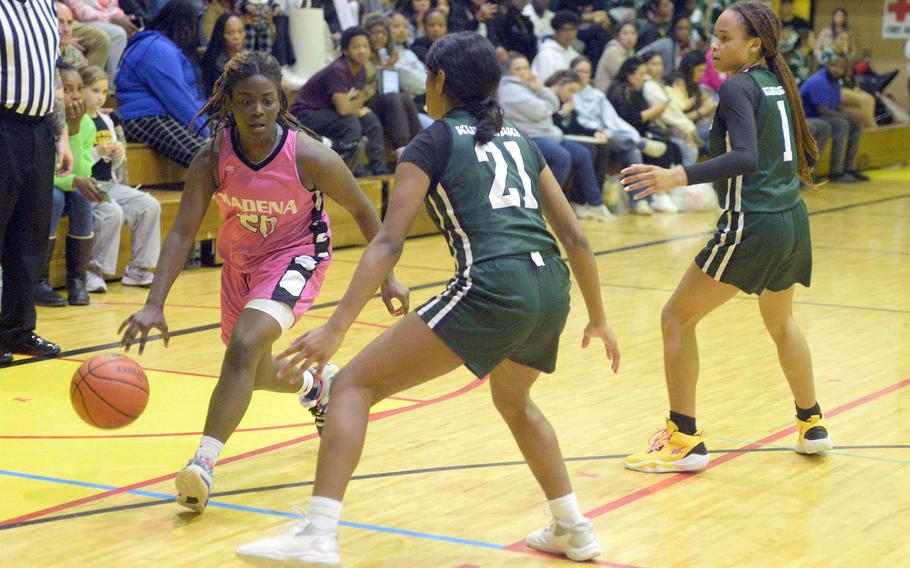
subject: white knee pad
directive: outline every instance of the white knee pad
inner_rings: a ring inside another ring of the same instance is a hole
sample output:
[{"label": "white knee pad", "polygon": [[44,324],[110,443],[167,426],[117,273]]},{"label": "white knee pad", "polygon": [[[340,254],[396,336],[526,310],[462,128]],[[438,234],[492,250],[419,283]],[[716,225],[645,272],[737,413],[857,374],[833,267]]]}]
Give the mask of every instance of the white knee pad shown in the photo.
[{"label": "white knee pad", "polygon": [[291,307],[284,303],[274,300],[273,299],[251,299],[245,306],[245,309],[254,309],[267,314],[274,318],[281,328],[283,333],[288,331],[293,325],[295,320],[295,316]]}]

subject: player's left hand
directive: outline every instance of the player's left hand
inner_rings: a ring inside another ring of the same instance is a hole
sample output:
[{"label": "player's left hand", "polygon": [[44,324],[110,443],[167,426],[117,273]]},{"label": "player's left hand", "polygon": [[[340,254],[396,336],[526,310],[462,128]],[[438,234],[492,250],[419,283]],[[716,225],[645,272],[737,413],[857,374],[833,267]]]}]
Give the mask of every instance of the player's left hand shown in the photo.
[{"label": "player's left hand", "polygon": [[324,325],[302,335],[293,341],[291,345],[276,357],[276,362],[290,358],[277,374],[277,379],[287,378],[290,384],[296,384],[302,380],[304,371],[315,365],[316,369],[314,377],[320,380],[325,366],[337,351],[344,337],[344,333],[328,325]]},{"label": "player's left hand", "polygon": [[611,360],[611,367],[614,373],[618,372],[620,364],[620,352],[617,339],[611,328],[606,324],[596,324],[589,322],[586,327],[583,333],[582,348],[587,348],[590,343],[591,339],[598,338],[602,340],[604,344],[607,357]]},{"label": "player's left hand", "polygon": [[[402,316],[408,313],[409,309],[409,289],[397,280],[394,276],[390,275],[381,285],[381,297],[390,314],[394,316]],[[398,300],[399,308],[394,306],[393,300]]]},{"label": "player's left hand", "polygon": [[676,167],[669,169],[662,168],[658,166],[646,164],[635,164],[624,169],[620,172],[625,177],[620,181],[625,187],[625,192],[641,191],[633,196],[633,200],[639,200],[657,192],[666,191],[675,187],[688,186],[687,175],[682,167]]}]

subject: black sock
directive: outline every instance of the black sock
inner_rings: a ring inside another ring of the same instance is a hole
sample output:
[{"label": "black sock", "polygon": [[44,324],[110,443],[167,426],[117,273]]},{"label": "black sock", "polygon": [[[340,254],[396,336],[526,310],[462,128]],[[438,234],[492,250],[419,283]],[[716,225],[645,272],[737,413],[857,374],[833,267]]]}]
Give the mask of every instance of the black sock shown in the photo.
[{"label": "black sock", "polygon": [[679,429],[680,432],[687,435],[696,435],[696,418],[677,413],[671,410],[669,416]]},{"label": "black sock", "polygon": [[820,408],[817,402],[810,408],[806,409],[801,408],[797,405],[795,405],[797,418],[802,421],[809,421],[813,415],[818,415],[820,418],[822,415]]}]

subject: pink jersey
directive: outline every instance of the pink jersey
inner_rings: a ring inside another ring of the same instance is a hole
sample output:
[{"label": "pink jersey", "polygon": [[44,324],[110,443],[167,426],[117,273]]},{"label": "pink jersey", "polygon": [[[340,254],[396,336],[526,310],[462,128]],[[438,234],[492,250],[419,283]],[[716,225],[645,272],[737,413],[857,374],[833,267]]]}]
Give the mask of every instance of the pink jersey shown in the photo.
[{"label": "pink jersey", "polygon": [[214,196],[224,221],[217,239],[218,251],[226,264],[222,269],[221,306],[222,316],[222,340],[228,344],[236,321],[252,299],[270,299],[286,304],[293,310],[295,322],[313,303],[318,295],[331,260],[330,233],[327,214],[323,210],[323,198],[320,192],[308,190],[299,180],[296,162],[297,132],[285,130],[274,152],[259,164],[250,164],[238,149],[236,131],[225,129],[222,136],[219,164],[220,185]]}]

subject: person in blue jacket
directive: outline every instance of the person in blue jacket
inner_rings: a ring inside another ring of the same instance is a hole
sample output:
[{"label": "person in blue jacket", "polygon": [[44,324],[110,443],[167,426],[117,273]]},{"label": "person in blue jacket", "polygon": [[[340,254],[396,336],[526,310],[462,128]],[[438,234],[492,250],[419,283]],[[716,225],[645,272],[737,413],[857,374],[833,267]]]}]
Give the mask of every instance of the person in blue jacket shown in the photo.
[{"label": "person in blue jacket", "polygon": [[145,143],[182,166],[187,167],[209,135],[208,129],[198,129],[206,121],[204,116],[192,123],[194,117],[205,104],[195,64],[198,36],[197,11],[188,0],[171,0],[161,10],[149,29],[133,36],[126,47],[116,79],[117,98],[120,104],[119,111],[124,121],[124,130],[129,141]]}]

